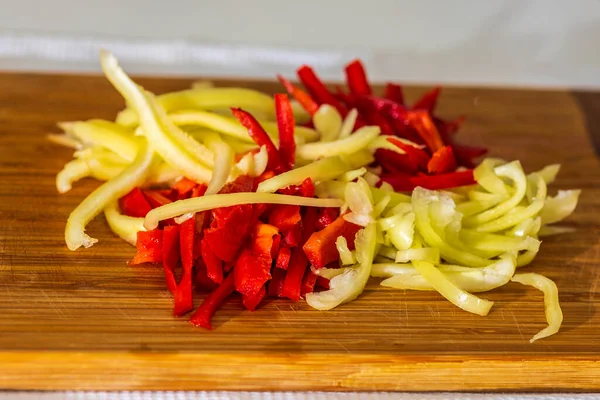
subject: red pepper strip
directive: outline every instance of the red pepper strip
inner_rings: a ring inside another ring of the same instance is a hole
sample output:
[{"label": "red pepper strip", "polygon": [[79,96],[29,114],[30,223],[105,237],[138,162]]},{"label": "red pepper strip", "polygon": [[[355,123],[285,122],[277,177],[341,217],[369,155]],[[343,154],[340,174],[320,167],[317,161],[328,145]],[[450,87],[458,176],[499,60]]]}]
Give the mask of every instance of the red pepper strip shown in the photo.
[{"label": "red pepper strip", "polygon": [[440,174],[454,171],[457,166],[453,151],[451,146],[444,146],[434,153],[432,157],[429,161],[427,168],[430,174]]},{"label": "red pepper strip", "polygon": [[230,273],[224,280],[222,284],[207,296],[202,303],[190,318],[190,323],[196,326],[205,328],[212,331],[211,319],[214,314],[228,296],[232,294],[235,289],[233,273]]},{"label": "red pepper strip", "polygon": [[433,112],[436,106],[439,95],[442,87],[438,86],[426,93],[413,105],[412,110],[425,110],[429,112]]},{"label": "red pepper strip", "polygon": [[282,233],[283,235],[283,241],[287,246],[291,248],[300,246],[300,244],[302,233],[302,229],[301,224],[297,224],[291,229]]},{"label": "red pepper strip", "polygon": [[385,135],[393,135],[395,134],[394,130],[392,126],[384,114],[372,109],[365,109],[363,115],[368,125],[378,125],[381,129],[381,133]]},{"label": "red pepper strip", "polygon": [[395,102],[403,106],[404,106],[404,99],[403,90],[402,86],[397,84],[391,83],[387,83],[385,87],[383,97],[387,99]]},{"label": "red pepper strip", "polygon": [[301,296],[303,296],[314,291],[314,289],[316,282],[318,278],[318,275],[314,274],[312,271],[308,270],[304,277],[303,282],[301,288]]},{"label": "red pepper strip", "polygon": [[[294,301],[299,301],[301,294],[301,286],[303,278],[309,264],[308,259],[304,251],[300,246],[292,250],[290,261],[287,271],[282,292],[282,296]],[[306,210],[302,223],[302,236],[301,245],[303,245],[311,236],[315,231],[318,214],[316,208],[309,207]]]},{"label": "red pepper strip", "polygon": [[155,263],[162,262],[162,230],[156,229],[149,231],[143,231],[137,232],[137,241],[136,243],[137,253],[129,264],[134,265],[144,263]]},{"label": "red pepper strip", "polygon": [[196,275],[195,277],[196,289],[202,291],[210,292],[219,286],[219,285],[209,278],[207,274],[207,269],[202,258],[199,258],[196,262]]},{"label": "red pepper strip", "polygon": [[148,202],[142,191],[138,188],[134,188],[127,194],[119,199],[119,206],[122,214],[132,217],[144,218],[148,212],[150,212],[152,208]]},{"label": "red pepper strip", "polygon": [[345,71],[348,85],[351,93],[359,95],[371,95],[372,91],[368,81],[364,67],[359,59],[354,60],[345,67]]},{"label": "red pepper strip", "polygon": [[283,288],[284,280],[287,272],[283,269],[276,268],[272,270],[272,278],[268,284],[268,295],[272,297],[281,297],[281,293]]},{"label": "red pepper strip", "polygon": [[487,149],[480,147],[469,146],[463,145],[454,144],[452,147],[458,164],[468,168],[472,168],[476,165],[473,161],[474,158],[480,157],[487,153]]},{"label": "red pepper strip", "polygon": [[279,154],[282,165],[288,170],[294,169],[295,161],[295,155],[296,147],[294,135],[295,122],[292,107],[288,96],[284,94],[276,94],[274,95],[279,138]]},{"label": "red pepper strip", "polygon": [[273,243],[271,249],[271,257],[272,259],[276,259],[278,255],[280,249],[281,243],[281,235],[278,234],[273,237]]},{"label": "red pepper strip", "polygon": [[334,107],[339,112],[342,117],[345,117],[347,113],[345,106],[339,101],[334,96],[317,76],[313,70],[313,69],[305,65],[300,67],[297,71],[298,76],[300,80],[306,88],[314,100],[319,104],[328,104]]},{"label": "red pepper strip", "polygon": [[430,114],[426,111],[421,110],[410,112],[409,119],[411,124],[422,138],[432,153],[436,152],[440,148],[444,146],[442,139],[435,125],[432,120]]},{"label": "red pepper strip", "polygon": [[267,286],[263,285],[258,292],[252,295],[242,295],[242,302],[245,308],[250,311],[255,311],[257,307],[262,300],[266,294],[266,287]]},{"label": "red pepper strip", "polygon": [[315,188],[311,178],[306,178],[301,185],[292,185],[288,187],[280,189],[278,192],[281,194],[306,197],[315,197]]},{"label": "red pepper strip", "polygon": [[241,205],[212,210],[214,218],[209,228],[204,230],[204,236],[209,243],[212,250],[215,255],[222,260],[228,262],[235,260],[236,256],[250,232],[251,227],[253,223],[253,209],[252,205]]},{"label": "red pepper strip", "polygon": [[206,267],[206,273],[209,279],[218,284],[222,283],[223,279],[223,269],[222,262],[213,252],[207,240],[202,239],[200,247],[201,247],[202,258]]},{"label": "red pepper strip", "polygon": [[330,280],[326,278],[319,276],[317,279],[316,286],[317,286],[324,289],[330,289],[330,285],[329,284]]},{"label": "red pepper strip", "polygon": [[362,96],[356,99],[360,104],[367,107],[371,107],[380,112],[385,114],[391,118],[400,122],[405,123],[409,122],[409,111],[403,106],[393,101],[386,99],[374,96]]},{"label": "red pepper strip", "polygon": [[174,184],[173,189],[177,191],[179,200],[180,199],[184,199],[189,197],[188,196],[192,190],[197,184],[193,181],[185,177],[184,177]]},{"label": "red pepper strip", "polygon": [[320,231],[313,233],[303,247],[304,251],[311,263],[316,268],[321,268],[330,263],[339,259],[339,254],[335,243],[338,237],[342,236],[347,240],[348,248],[352,250],[354,247],[355,235],[361,228],[360,226],[347,221],[340,215],[335,221],[324,229]]},{"label": "red pepper strip", "polygon": [[236,290],[243,295],[252,297],[257,294],[260,289],[271,277],[270,271],[272,266],[271,249],[273,245],[273,237],[278,234],[277,228],[271,225],[260,223],[256,223],[250,239],[246,244],[238,257],[233,270]]},{"label": "red pepper strip", "polygon": [[278,253],[276,260],[275,267],[279,269],[286,270],[288,270],[287,269],[289,265],[291,254],[291,250],[289,247],[285,247],[281,246]]},{"label": "red pepper strip", "polygon": [[279,80],[286,90],[311,116],[317,112],[319,105],[305,92],[280,75],[277,76]]},{"label": "red pepper strip", "polygon": [[192,189],[192,191],[190,197],[193,198],[200,197],[204,195],[207,189],[207,185],[199,184]]},{"label": "red pepper strip", "polygon": [[269,215],[269,224],[273,225],[281,231],[287,231],[291,229],[300,222],[301,218],[300,211],[300,207],[297,205],[274,205]]},{"label": "red pepper strip", "polygon": [[339,208],[334,208],[329,207],[325,208],[322,208],[318,219],[316,225],[316,230],[322,230],[333,222],[339,215]]},{"label": "red pepper strip", "polygon": [[173,201],[161,193],[163,191],[155,190],[143,190],[144,194],[148,202],[152,208],[156,208],[170,203]]},{"label": "red pepper strip", "polygon": [[450,188],[474,184],[473,170],[465,170],[467,171],[462,171],[432,176],[423,175],[421,176],[412,176],[400,173],[381,176],[382,181],[387,182],[397,191],[408,192],[419,186],[428,189],[433,190]]},{"label": "red pepper strip", "polygon": [[409,174],[415,174],[419,170],[419,166],[414,161],[408,154],[402,154],[386,149],[377,149],[374,155],[377,162],[383,168],[384,172],[388,172],[392,173],[399,172],[403,172]]},{"label": "red pepper strip", "polygon": [[268,161],[267,168],[272,169],[277,171],[281,169],[281,164],[279,152],[266,132],[260,124],[250,113],[238,108],[231,108],[232,113],[238,120],[248,131],[248,133],[257,145],[261,146],[265,146],[268,154]]},{"label": "red pepper strip", "polygon": [[192,277],[194,261],[193,256],[194,247],[195,225],[196,222],[194,216],[180,224],[180,251],[183,270],[181,278],[174,294],[174,316],[180,316],[193,309],[192,288]]},{"label": "red pepper strip", "polygon": [[426,152],[421,149],[417,147],[403,142],[393,137],[389,137],[387,140],[405,152],[408,157],[416,164],[419,169],[426,170],[428,162],[430,158]]},{"label": "red pepper strip", "polygon": [[180,259],[179,239],[180,229],[180,225],[171,225],[164,228],[163,233],[162,250],[163,266],[167,287],[170,292],[174,293],[177,287],[177,283],[174,274],[174,272]]}]

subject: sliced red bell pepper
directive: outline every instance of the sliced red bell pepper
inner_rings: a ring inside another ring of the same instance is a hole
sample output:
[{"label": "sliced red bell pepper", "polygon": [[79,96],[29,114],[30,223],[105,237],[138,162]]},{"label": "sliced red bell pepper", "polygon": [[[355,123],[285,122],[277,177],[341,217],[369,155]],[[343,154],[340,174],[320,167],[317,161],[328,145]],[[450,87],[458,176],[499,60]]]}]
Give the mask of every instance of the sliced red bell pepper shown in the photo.
[{"label": "sliced red bell pepper", "polygon": [[206,267],[207,277],[219,285],[223,281],[223,264],[222,260],[217,257],[213,252],[207,240],[203,239],[200,246],[201,250],[202,258]]},{"label": "sliced red bell pepper", "polygon": [[318,278],[318,275],[314,274],[312,271],[308,270],[305,275],[302,283],[301,290],[301,296],[305,296],[308,293],[310,293],[314,291],[314,289],[316,282]]},{"label": "sliced red bell pepper", "polygon": [[320,231],[313,233],[304,245],[303,249],[312,265],[316,268],[321,268],[329,263],[339,259],[339,254],[335,242],[339,236],[343,236],[347,241],[349,249],[353,250],[354,246],[355,235],[361,228],[360,226],[347,221],[340,215],[336,220],[324,229]]},{"label": "sliced red bell pepper", "polygon": [[420,170],[426,170],[430,158],[427,153],[423,150],[417,147],[410,144],[405,143],[398,139],[393,137],[388,137],[387,140],[391,143],[395,145],[406,153],[406,154],[414,163]]},{"label": "sliced red bell pepper", "polygon": [[434,190],[450,188],[474,184],[473,170],[467,170],[455,172],[432,176],[423,175],[421,176],[412,176],[405,174],[398,173],[385,175],[381,177],[381,181],[388,182],[397,191],[408,192],[413,190],[419,186],[427,189]]},{"label": "sliced red bell pepper", "polygon": [[300,245],[302,233],[302,229],[301,224],[294,225],[294,227],[287,231],[282,232],[283,236],[283,241],[287,246],[291,248],[296,247]]},{"label": "sliced red bell pepper", "polygon": [[162,262],[162,240],[163,230],[155,229],[150,231],[141,231],[137,232],[137,237],[136,246],[137,252],[131,262],[130,260],[130,265],[134,265],[144,263],[155,263]]},{"label": "sliced red bell pepper", "polygon": [[335,97],[317,76],[311,67],[304,65],[297,70],[298,77],[315,101],[319,104],[328,104],[334,107],[339,112],[342,117],[345,117],[347,113],[345,106],[339,101]]},{"label": "sliced red bell pepper", "polygon": [[238,257],[233,270],[236,290],[243,295],[252,296],[256,294],[260,289],[271,277],[270,273],[272,264],[271,249],[273,245],[273,237],[278,234],[278,229],[271,225],[258,223],[254,227],[252,234],[250,238],[243,248]]},{"label": "sliced red bell pepper", "polygon": [[207,273],[207,269],[202,258],[197,259],[195,266],[196,268],[195,282],[196,286],[196,290],[207,292],[211,292],[219,286],[219,284],[216,284],[213,280],[209,278]]},{"label": "sliced red bell pepper", "polygon": [[395,102],[403,106],[404,106],[404,99],[403,90],[402,86],[397,84],[391,83],[387,83],[385,87],[383,97],[387,99]]},{"label": "sliced red bell pepper", "polygon": [[311,178],[306,178],[301,185],[292,185],[288,187],[280,189],[278,192],[281,194],[292,195],[296,196],[309,197],[315,197],[315,189],[314,184]]},{"label": "sliced red bell pepper", "polygon": [[191,192],[190,197],[193,198],[200,197],[204,195],[207,189],[207,185],[201,184],[195,185]]},{"label": "sliced red bell pepper", "polygon": [[328,207],[321,209],[319,215],[316,225],[316,230],[322,230],[333,222],[339,215],[339,208],[334,208]]},{"label": "sliced red bell pepper", "polygon": [[430,174],[440,174],[454,171],[457,166],[456,160],[451,146],[444,146],[437,150],[432,156],[428,163],[427,169]]},{"label": "sliced red bell pepper", "polygon": [[372,91],[370,86],[368,82],[367,76],[363,64],[359,59],[354,60],[345,67],[345,71],[348,85],[351,93],[359,95],[371,95]]},{"label": "sliced red bell pepper", "polygon": [[486,154],[488,150],[484,148],[480,147],[452,144],[454,154],[459,164],[468,168],[474,168],[475,164],[472,159],[480,157]]},{"label": "sliced red bell pepper", "polygon": [[272,259],[276,259],[279,253],[280,248],[281,244],[281,235],[278,234],[273,237],[273,243],[271,249],[271,257]]},{"label": "sliced red bell pepper", "polygon": [[209,228],[204,230],[204,236],[213,252],[217,257],[226,262],[233,262],[249,234],[253,221],[253,209],[252,205],[240,205],[212,210],[213,220]]},{"label": "sliced red bell pepper", "polygon": [[444,146],[442,139],[437,129],[430,116],[429,112],[422,110],[414,111],[409,113],[409,117],[410,123],[422,138],[432,153],[436,152],[440,148]]},{"label": "sliced red bell pepper", "polygon": [[260,124],[250,113],[238,108],[230,108],[234,116],[248,131],[248,133],[257,145],[261,146],[265,146],[268,154],[268,163],[267,168],[277,171],[281,169],[281,163],[279,153],[271,139]]},{"label": "sliced red bell pepper", "polygon": [[192,279],[194,260],[193,256],[195,240],[195,224],[196,226],[195,216],[187,220],[180,224],[180,252],[183,272],[179,283],[174,294],[175,305],[174,306],[174,315],[180,316],[192,310],[193,309],[192,286]]},{"label": "sliced red bell pepper", "polygon": [[392,172],[390,173],[401,172],[411,174],[415,174],[419,169],[419,165],[407,154],[400,154],[388,149],[377,149],[374,155],[376,162],[383,168],[384,172]]},{"label": "sliced red bell pepper", "polygon": [[391,135],[395,134],[394,129],[392,125],[388,120],[384,114],[380,112],[373,109],[365,109],[363,113],[363,117],[364,117],[368,125],[376,125],[380,127],[382,135]]},{"label": "sliced red bell pepper", "polygon": [[177,181],[173,187],[173,189],[177,191],[178,195],[178,199],[185,199],[189,197],[189,195],[193,189],[197,184],[193,181],[185,177],[184,177]]},{"label": "sliced red bell pepper", "polygon": [[281,297],[281,293],[283,288],[284,281],[286,274],[286,270],[277,268],[272,270],[272,279],[268,283],[268,295],[272,297]]},{"label": "sliced red bell pepper", "polygon": [[317,279],[316,286],[317,286],[324,289],[330,289],[330,284],[329,286],[330,281],[329,279],[319,276]]},{"label": "sliced red bell pepper", "polygon": [[280,75],[277,76],[279,80],[289,94],[312,116],[318,111],[319,105],[305,92]]},{"label": "sliced red bell pepper", "polygon": [[271,210],[269,216],[269,224],[270,224],[276,227],[281,231],[287,231],[291,229],[300,222],[301,218],[300,211],[300,206],[296,205],[274,205]]},{"label": "sliced red bell pepper", "polygon": [[207,296],[202,303],[190,318],[190,323],[196,326],[202,327],[209,330],[212,330],[212,326],[211,321],[212,317],[218,308],[220,307],[227,297],[231,295],[235,289],[233,273],[230,273],[224,280],[222,284]]},{"label": "sliced red bell pepper", "polygon": [[275,176],[276,175],[274,171],[270,170],[266,170],[264,173],[254,179],[254,186],[252,191],[255,191],[259,184]]},{"label": "sliced red bell pepper", "polygon": [[[308,259],[304,251],[301,247],[297,247],[292,250],[291,256],[282,291],[282,296],[294,301],[299,301],[301,294],[301,286],[303,278],[309,264]],[[307,241],[315,231],[316,227],[316,222],[318,218],[318,211],[314,208],[310,207],[306,209],[302,222],[302,234],[301,245]]]},{"label": "sliced red bell pepper", "polygon": [[156,208],[171,203],[172,201],[170,198],[164,195],[162,190],[144,190],[143,192],[148,202],[152,208]]},{"label": "sliced red bell pepper", "polygon": [[255,311],[257,307],[265,296],[267,291],[264,284],[259,290],[259,291],[252,295],[242,295],[242,302],[245,308],[250,311]]},{"label": "sliced red bell pepper", "polygon": [[425,110],[429,112],[433,112],[435,108],[442,88],[438,86],[427,92],[413,105],[412,110]]},{"label": "sliced red bell pepper", "polygon": [[122,214],[132,217],[144,218],[148,212],[150,212],[152,208],[148,202],[142,191],[138,188],[134,188],[127,194],[119,199],[119,206]]},{"label": "sliced red bell pepper", "polygon": [[275,267],[286,271],[289,265],[291,255],[291,251],[290,247],[280,246],[278,254],[276,260]]},{"label": "sliced red bell pepper", "polygon": [[284,94],[278,94],[274,95],[277,121],[279,136],[279,154],[282,165],[288,170],[294,169],[295,161],[295,157],[296,147],[294,135],[295,124],[293,112],[289,98]]},{"label": "sliced red bell pepper", "polygon": [[179,243],[180,229],[180,225],[173,225],[167,226],[163,229],[162,249],[163,267],[165,275],[165,278],[168,290],[172,293],[176,291],[177,283],[175,277],[174,272],[180,259],[180,248]]}]

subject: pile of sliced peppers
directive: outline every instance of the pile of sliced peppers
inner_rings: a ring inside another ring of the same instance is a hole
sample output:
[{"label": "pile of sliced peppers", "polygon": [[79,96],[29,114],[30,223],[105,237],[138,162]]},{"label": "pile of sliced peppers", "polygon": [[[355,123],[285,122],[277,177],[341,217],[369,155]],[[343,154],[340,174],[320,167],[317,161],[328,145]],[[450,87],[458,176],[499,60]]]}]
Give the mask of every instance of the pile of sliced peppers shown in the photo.
[{"label": "pile of sliced peppers", "polygon": [[[486,316],[494,304],[473,294],[492,290],[512,281],[535,287],[544,293],[548,326],[532,338],[531,342],[557,333],[563,319],[555,283],[536,273],[517,273],[517,269],[531,263],[539,250],[541,236],[568,231],[554,225],[571,214],[577,205],[579,190],[560,191],[556,196],[548,196],[547,187],[559,172],[558,164],[527,175],[519,162],[488,158],[477,165],[473,160],[486,150],[457,144],[453,136],[465,118],[447,122],[433,114],[440,91],[437,87],[408,108],[400,85],[388,84],[382,97],[373,94],[363,66],[357,59],[346,66],[348,89],[329,90],[308,65],[298,69],[298,76],[306,91],[279,76],[287,94],[267,95],[253,90],[238,88],[215,88],[203,81],[190,89],[156,96],[130,80],[111,53],[101,51],[101,65],[106,76],[129,105],[114,121],[96,120],[59,123],[64,133],[49,135],[52,141],[75,149],[74,158],[56,175],[57,191],[68,192],[76,181],[89,176],[104,182],[74,209],[67,221],[65,239],[69,250],[91,246],[98,241],[85,233],[86,225],[102,211],[112,231],[138,249],[130,264],[162,263],[167,288],[174,298],[174,315],[181,316],[191,312],[190,323],[212,330],[212,315],[234,293],[240,294],[245,308],[254,311],[267,296],[299,301],[302,297],[313,309],[328,310],[358,298],[371,277],[383,279],[380,285],[393,288],[436,291],[464,311]],[[197,308],[194,304],[194,288],[208,293]]]}]

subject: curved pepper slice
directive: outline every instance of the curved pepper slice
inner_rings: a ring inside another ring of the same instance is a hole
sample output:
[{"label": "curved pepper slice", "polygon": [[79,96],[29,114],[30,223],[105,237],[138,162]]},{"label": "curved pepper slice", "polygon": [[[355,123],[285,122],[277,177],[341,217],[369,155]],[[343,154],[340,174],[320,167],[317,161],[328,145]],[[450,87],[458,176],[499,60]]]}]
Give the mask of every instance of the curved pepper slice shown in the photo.
[{"label": "curved pepper slice", "polygon": [[144,218],[146,215],[152,208],[143,193],[140,189],[136,187],[124,196],[119,199],[119,207],[122,214],[128,216],[133,217]]},{"label": "curved pepper slice", "polygon": [[295,161],[295,157],[296,145],[294,135],[295,122],[292,107],[289,98],[284,94],[276,94],[274,97],[275,101],[276,115],[279,134],[279,154],[281,163],[286,170],[294,169]]},{"label": "curved pepper slice", "polygon": [[440,174],[454,171],[457,166],[453,151],[451,146],[444,146],[437,150],[432,156],[427,165],[428,172],[431,174]]},{"label": "curved pepper slice", "polygon": [[304,65],[297,70],[298,77],[315,101],[320,104],[328,104],[334,107],[339,112],[342,117],[345,117],[347,113],[346,107],[332,94],[318,77],[311,67]]},{"label": "curved pepper slice", "polygon": [[277,76],[279,80],[289,94],[312,116],[318,111],[319,105],[305,92],[280,75]]},{"label": "curved pepper slice", "polygon": [[281,163],[279,153],[273,142],[262,126],[260,124],[250,113],[238,108],[232,108],[231,110],[235,118],[247,129],[250,136],[258,146],[265,146],[268,154],[268,162],[267,167],[268,169],[279,170],[281,167]]},{"label": "curved pepper slice", "polygon": [[345,71],[347,79],[347,83],[351,92],[351,93],[361,95],[371,95],[372,91],[368,81],[364,67],[359,59],[354,60],[345,67]]}]

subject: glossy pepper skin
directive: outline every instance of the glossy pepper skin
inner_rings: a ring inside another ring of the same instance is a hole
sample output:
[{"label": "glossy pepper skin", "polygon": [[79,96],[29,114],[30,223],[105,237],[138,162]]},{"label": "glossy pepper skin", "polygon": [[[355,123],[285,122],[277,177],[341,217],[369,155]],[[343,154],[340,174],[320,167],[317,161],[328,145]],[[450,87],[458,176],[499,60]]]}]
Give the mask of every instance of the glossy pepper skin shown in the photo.
[{"label": "glossy pepper skin", "polygon": [[275,100],[276,115],[279,135],[279,156],[282,168],[289,170],[293,169],[295,162],[296,145],[294,136],[295,122],[291,103],[287,95],[283,94],[277,94],[274,96]]},{"label": "glossy pepper skin", "polygon": [[355,235],[361,228],[360,226],[347,221],[340,215],[335,221],[320,231],[313,233],[303,246],[303,249],[313,267],[318,268],[323,268],[328,264],[337,260],[339,256],[335,242],[339,236],[343,236],[347,241],[349,248],[353,250]]}]

